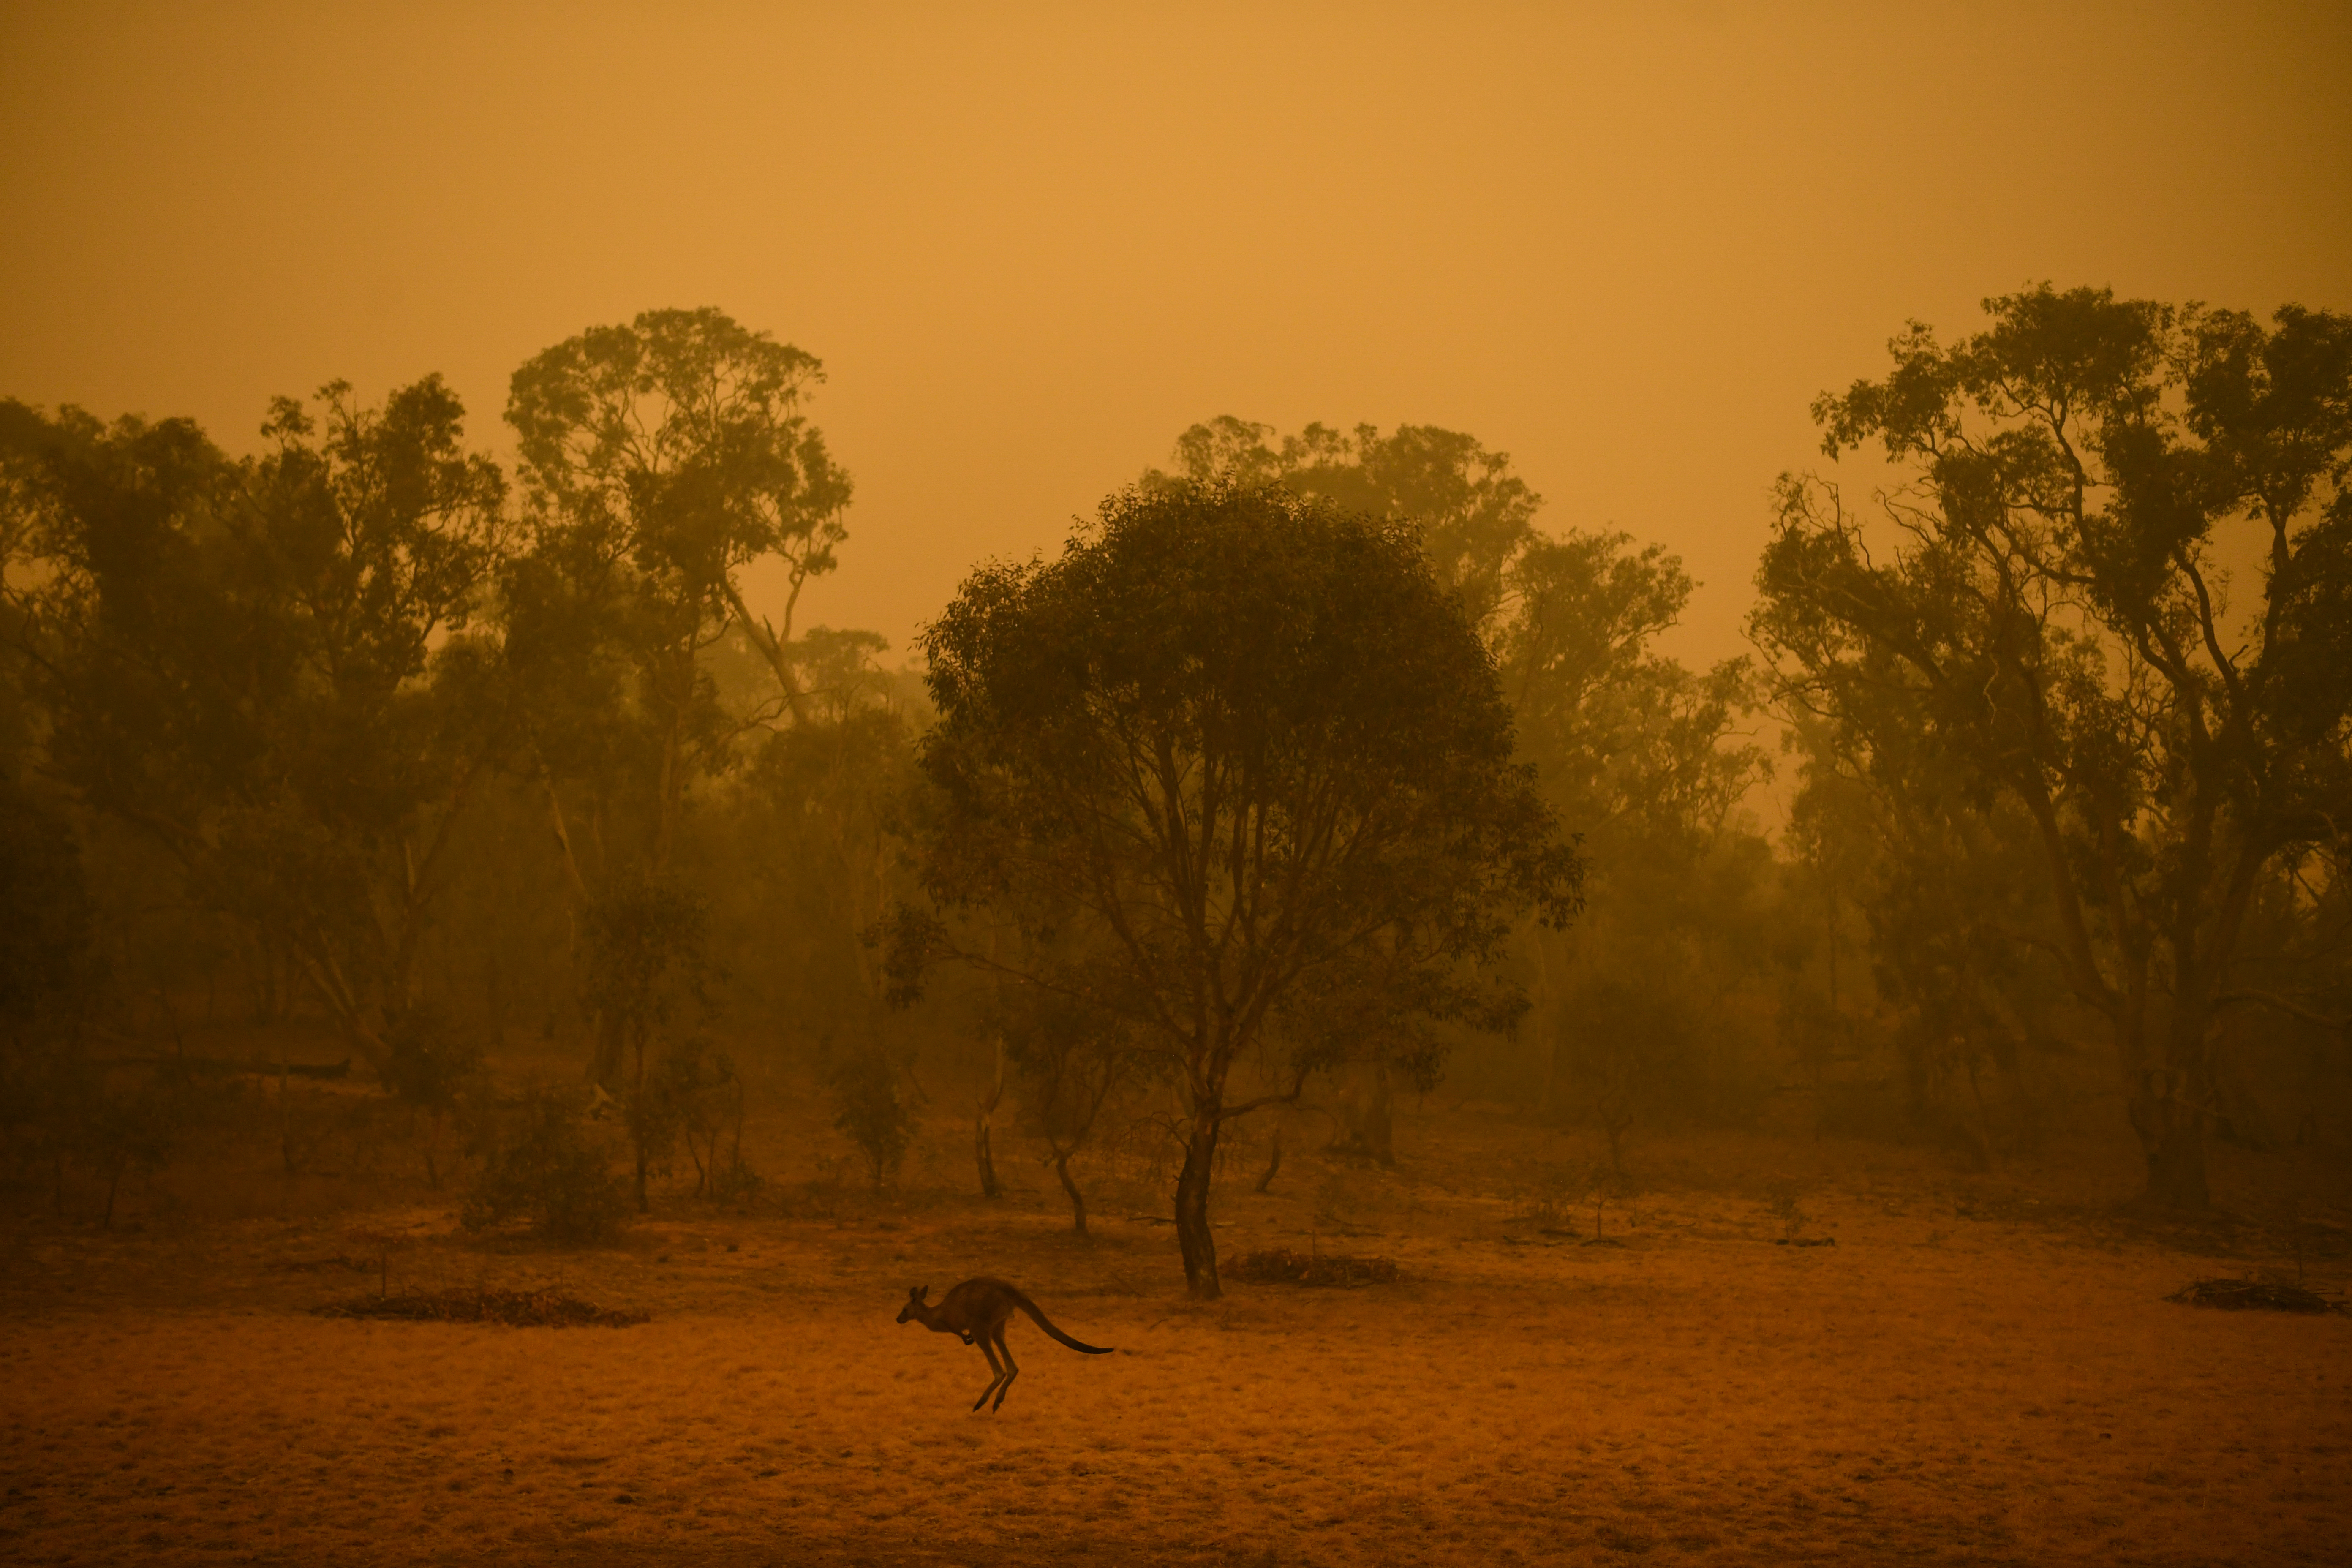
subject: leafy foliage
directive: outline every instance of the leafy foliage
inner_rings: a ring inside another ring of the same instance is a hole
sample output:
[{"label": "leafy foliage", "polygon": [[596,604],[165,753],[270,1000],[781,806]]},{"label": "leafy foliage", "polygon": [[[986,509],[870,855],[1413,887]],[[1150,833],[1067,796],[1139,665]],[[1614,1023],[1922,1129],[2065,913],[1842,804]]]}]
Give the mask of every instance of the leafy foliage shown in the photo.
[{"label": "leafy foliage", "polygon": [[[1345,984],[1374,1012],[1495,1029],[1515,1018],[1523,999],[1491,966],[1521,911],[1563,921],[1575,910],[1582,868],[1513,754],[1511,724],[1484,647],[1424,561],[1413,526],[1351,515],[1278,488],[1173,480],[1114,496],[1055,562],[982,568],[924,637],[938,721],[919,752],[936,802],[920,834],[922,885],[941,912],[995,909],[1034,939],[1023,981],[1083,999],[1150,1034],[1179,1067],[1193,1127],[1178,1205],[1189,1277],[1197,1293],[1217,1290],[1203,1205],[1218,1124],[1248,1108],[1226,1102],[1231,1068],[1298,986]],[[946,928],[915,916],[900,921],[895,950],[903,973],[940,950]],[[1294,1040],[1292,1070],[1311,1070],[1338,1043],[1324,1032]],[[1047,940],[1065,927],[1083,933],[1075,944]]]},{"label": "leafy foliage", "polygon": [[835,1051],[828,1042],[820,1057],[820,1080],[835,1103],[833,1125],[850,1139],[866,1163],[874,1192],[880,1193],[895,1181],[909,1145],[914,1120],[900,1093],[898,1068],[879,1047],[872,1044]]},{"label": "leafy foliage", "polygon": [[[1948,349],[1917,323],[1892,342],[1893,371],[1815,404],[1830,456],[1874,440],[1906,476],[1874,528],[1822,480],[1785,479],[1780,521],[1760,568],[1754,636],[1779,660],[1784,701],[1822,721],[1815,752],[1878,793],[1910,846],[1935,833],[1967,857],[2018,841],[2003,813],[2028,833],[2049,900],[2037,910],[2008,911],[1982,900],[1941,942],[1957,979],[1916,990],[1915,1005],[1979,1007],[1987,966],[1958,955],[1991,938],[2030,949],[2110,1031],[2156,1199],[2187,1206],[2206,1202],[2204,1143],[2218,1100],[2217,1020],[2234,1005],[2318,1016],[2310,998],[2244,986],[2238,973],[2257,895],[2297,858],[2337,840],[2352,792],[2352,662],[2337,657],[2351,594],[2352,320],[2287,308],[2268,327],[2242,313],[2116,300],[2109,290],[2042,288],[1987,301],[1988,327]],[[2232,605],[2224,559],[2241,546],[2263,560],[2252,604]]]},{"label": "leafy foliage", "polygon": [[469,628],[505,549],[499,469],[462,447],[462,405],[437,378],[427,378],[366,409],[338,382],[320,393],[320,415],[280,397],[264,428],[271,451],[231,463],[185,421],[100,423],[76,409],[47,418],[16,405],[3,422],[5,526],[46,568],[22,601],[37,690],[49,720],[48,764],[84,804],[129,827],[171,856],[196,902],[236,918],[286,952],[347,1034],[376,1051],[383,1017],[404,1001],[420,939],[439,890],[450,829],[496,751],[493,711],[474,701],[485,650]]},{"label": "leafy foliage", "polygon": [[478,1230],[522,1218],[536,1234],[555,1241],[578,1245],[607,1240],[617,1233],[627,1213],[628,1196],[624,1182],[614,1170],[611,1141],[586,1118],[584,1096],[540,1087],[524,1095],[497,1133],[494,1144],[466,1199],[461,1220],[468,1229]]}]

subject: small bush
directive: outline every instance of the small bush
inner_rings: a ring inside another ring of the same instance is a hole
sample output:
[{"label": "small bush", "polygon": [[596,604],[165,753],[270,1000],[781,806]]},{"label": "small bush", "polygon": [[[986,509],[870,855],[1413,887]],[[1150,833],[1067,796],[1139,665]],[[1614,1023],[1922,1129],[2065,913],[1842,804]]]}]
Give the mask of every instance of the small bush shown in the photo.
[{"label": "small bush", "polygon": [[628,1207],[626,1186],[614,1170],[613,1142],[588,1123],[582,1097],[541,1088],[525,1096],[468,1194],[461,1219],[467,1230],[478,1230],[525,1218],[535,1234],[567,1244],[607,1240],[618,1232]]},{"label": "small bush", "polygon": [[394,1019],[387,1034],[388,1056],[379,1073],[384,1087],[423,1123],[421,1142],[430,1186],[441,1188],[440,1145],[444,1131],[483,1071],[483,1053],[478,1043],[459,1034],[439,1010],[422,1005],[408,1008]]},{"label": "small bush", "polygon": [[722,1158],[711,1172],[707,1190],[709,1199],[722,1205],[745,1203],[756,1196],[765,1184],[765,1179],[749,1163],[738,1147]]},{"label": "small bush", "polygon": [[897,1068],[878,1047],[870,1046],[837,1052],[827,1049],[820,1060],[820,1079],[836,1104],[834,1126],[851,1139],[866,1161],[875,1191],[879,1193],[894,1181],[909,1146],[913,1120],[899,1096]]}]

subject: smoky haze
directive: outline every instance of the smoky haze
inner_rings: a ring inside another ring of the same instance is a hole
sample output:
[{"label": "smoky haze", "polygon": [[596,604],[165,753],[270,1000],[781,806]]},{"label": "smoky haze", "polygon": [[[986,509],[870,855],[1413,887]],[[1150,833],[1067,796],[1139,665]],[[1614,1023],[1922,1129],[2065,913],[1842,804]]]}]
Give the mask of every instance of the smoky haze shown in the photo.
[{"label": "smoky haze", "polygon": [[1625,528],[1677,550],[1703,586],[1671,647],[1701,662],[1736,652],[1770,477],[1811,450],[1809,399],[1852,378],[1906,318],[1956,322],[1985,296],[2045,279],[2252,307],[2341,298],[2352,266],[2352,122],[2339,89],[2352,29],[2340,7],[1660,7],[1006,8],[696,8],[657,20],[623,8],[13,6],[0,22],[0,173],[13,240],[0,258],[0,384],[30,402],[193,416],[235,449],[250,443],[261,398],[343,376],[373,396],[436,370],[462,395],[486,440],[513,366],[575,330],[654,306],[714,304],[824,359],[824,424],[861,487],[845,569],[815,592],[816,618],[907,640],[974,560],[1048,547],[1108,489],[1165,457],[1171,432],[1223,412],[1278,426],[1411,422],[1473,432],[1512,460],[1561,523]]},{"label": "smoky haze", "polygon": [[2340,5],[0,5],[0,1538],[27,1561],[1307,1563],[1958,1560],[2176,1563],[2326,1560],[2352,1531],[2352,12]]}]

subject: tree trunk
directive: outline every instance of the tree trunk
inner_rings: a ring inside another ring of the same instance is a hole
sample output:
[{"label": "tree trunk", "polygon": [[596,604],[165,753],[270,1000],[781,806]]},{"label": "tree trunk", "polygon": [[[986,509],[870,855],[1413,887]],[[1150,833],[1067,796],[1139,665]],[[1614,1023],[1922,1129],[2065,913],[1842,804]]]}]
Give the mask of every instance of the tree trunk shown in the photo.
[{"label": "tree trunk", "polygon": [[1270,1184],[1279,1171],[1282,1153],[1281,1130],[1278,1125],[1272,1134],[1269,1163],[1255,1184],[1254,1191],[1262,1194],[1268,1192]]},{"label": "tree trunk", "polygon": [[278,1016],[277,970],[274,946],[266,936],[257,936],[257,958],[255,972],[254,1023],[264,1026],[275,1024]]},{"label": "tree trunk", "polygon": [[[2139,1046],[2138,1051],[2126,1050],[2126,1109],[2147,1163],[2147,1200],[2167,1208],[2194,1210],[2210,1205],[2206,1163],[2206,1142],[2217,1089],[2206,1039],[2210,1016],[2205,1009],[2184,1004],[2178,1006],[2156,1039],[2125,1037],[2118,1043]],[[2144,1017],[2133,1019],[2135,1035],[2147,1027]]]},{"label": "tree trunk", "polygon": [[2135,1099],[2129,1108],[2131,1120],[2141,1142],[2147,1169],[2147,1198],[2152,1203],[2171,1209],[2201,1209],[2210,1205],[2203,1114],[2178,1100],[2148,1091]]},{"label": "tree trunk", "polygon": [[590,1070],[591,1080],[610,1094],[614,1088],[623,1064],[625,1039],[622,1019],[608,1010],[598,1012],[593,1021],[593,1049]]},{"label": "tree trunk", "polygon": [[994,1046],[995,1069],[992,1089],[981,1104],[976,1120],[975,1150],[978,1179],[983,1198],[993,1200],[1002,1196],[1003,1188],[993,1167],[991,1117],[1002,1100],[1004,1084],[1005,1047],[1003,1037],[999,1032]]},{"label": "tree trunk", "polygon": [[977,1172],[981,1190],[984,1198],[994,1199],[1002,1197],[1002,1186],[992,1163],[992,1131],[987,1116],[984,1111],[977,1121],[975,1137],[975,1151]]},{"label": "tree trunk", "polygon": [[1214,1108],[1196,1105],[1184,1164],[1178,1179],[1175,1200],[1175,1222],[1190,1294],[1194,1300],[1216,1300],[1222,1295],[1209,1212],[1210,1190],[1217,1147],[1219,1124]]},{"label": "tree trunk", "polygon": [[645,1063],[645,1042],[641,1039],[636,1042],[634,1080],[632,1086],[629,1121],[635,1151],[635,1184],[637,1210],[641,1215],[648,1212],[646,1133],[644,1119],[646,1110],[644,1097]]},{"label": "tree trunk", "polygon": [[1066,1152],[1055,1154],[1055,1168],[1061,1184],[1073,1206],[1075,1230],[1080,1236],[1087,1235],[1087,1210],[1083,1194],[1069,1174],[1067,1167],[1071,1153]]},{"label": "tree trunk", "polygon": [[1372,1084],[1367,1106],[1362,1138],[1364,1151],[1384,1166],[1393,1166],[1393,1105],[1391,1086],[1386,1061],[1376,1059],[1371,1065]]},{"label": "tree trunk", "polygon": [[1377,1059],[1354,1072],[1337,1101],[1342,1133],[1334,1145],[1346,1152],[1369,1156],[1387,1167],[1394,1164],[1392,1143],[1392,1096],[1385,1063]]}]

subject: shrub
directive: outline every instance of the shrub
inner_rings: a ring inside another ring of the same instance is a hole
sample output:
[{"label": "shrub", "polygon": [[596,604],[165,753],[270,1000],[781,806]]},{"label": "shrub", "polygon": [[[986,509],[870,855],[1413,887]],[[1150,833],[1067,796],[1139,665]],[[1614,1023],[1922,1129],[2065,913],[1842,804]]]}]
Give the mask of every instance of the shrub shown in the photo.
[{"label": "shrub", "polygon": [[695,1195],[728,1203],[750,1197],[761,1182],[743,1157],[740,1145],[745,1103],[743,1082],[730,1056],[698,1035],[670,1045],[642,1091],[646,1109],[639,1115],[658,1135],[645,1142],[665,1153],[675,1136],[682,1134],[697,1172]]},{"label": "shrub", "polygon": [[878,1046],[870,1045],[835,1053],[827,1043],[820,1057],[820,1079],[835,1103],[835,1127],[850,1138],[866,1163],[875,1192],[880,1192],[895,1179],[910,1142],[912,1118],[898,1093],[897,1068]]},{"label": "shrub", "polygon": [[560,1242],[584,1243],[608,1239],[618,1232],[627,1209],[627,1188],[614,1168],[613,1142],[587,1121],[582,1096],[542,1088],[528,1092],[515,1108],[512,1120],[469,1191],[461,1221],[471,1231],[527,1218],[534,1233]]},{"label": "shrub", "polygon": [[480,1044],[456,1032],[441,1011],[421,1004],[404,1010],[393,1020],[387,1034],[388,1053],[380,1075],[385,1088],[425,1122],[423,1147],[430,1186],[438,1191],[442,1182],[437,1161],[442,1133],[461,1099],[483,1069]]}]

